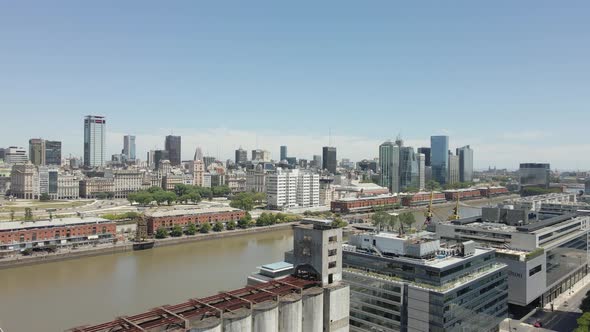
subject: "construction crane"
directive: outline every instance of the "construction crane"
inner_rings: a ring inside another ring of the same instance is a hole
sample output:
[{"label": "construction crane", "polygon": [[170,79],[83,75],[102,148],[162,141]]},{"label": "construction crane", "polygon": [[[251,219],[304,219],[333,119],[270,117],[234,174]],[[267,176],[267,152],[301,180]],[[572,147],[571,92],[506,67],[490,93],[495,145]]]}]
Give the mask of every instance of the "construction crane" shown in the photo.
[{"label": "construction crane", "polygon": [[424,223],[424,227],[425,227],[431,224],[433,216],[434,216],[433,211],[432,205],[433,205],[434,192],[435,191],[431,190],[430,199],[427,211],[425,212],[425,216],[426,218]]},{"label": "construction crane", "polygon": [[459,211],[460,195],[461,194],[457,193],[457,197],[456,204],[455,208],[453,210],[453,214],[448,217],[449,222],[450,221],[459,220],[460,218]]}]

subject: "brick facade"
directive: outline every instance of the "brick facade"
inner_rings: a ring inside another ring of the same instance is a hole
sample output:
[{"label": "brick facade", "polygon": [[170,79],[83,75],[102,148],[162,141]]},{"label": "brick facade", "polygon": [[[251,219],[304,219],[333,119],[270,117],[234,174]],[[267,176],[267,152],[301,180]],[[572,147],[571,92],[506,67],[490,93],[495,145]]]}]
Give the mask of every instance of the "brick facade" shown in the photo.
[{"label": "brick facade", "polygon": [[375,207],[390,205],[393,205],[399,203],[399,198],[396,196],[390,196],[386,197],[368,197],[360,198],[352,200],[339,200],[331,202],[331,212],[342,212],[347,213],[352,211],[369,210]]},{"label": "brick facade", "polygon": [[245,211],[241,210],[230,210],[232,211],[220,212],[209,212],[170,216],[146,216],[147,224],[147,229],[148,235],[153,235],[158,228],[162,227],[167,229],[171,229],[175,226],[178,225],[184,228],[188,226],[190,223],[197,224],[202,224],[208,222],[212,224],[219,222],[225,223],[232,220],[237,222],[240,219],[245,216]]}]

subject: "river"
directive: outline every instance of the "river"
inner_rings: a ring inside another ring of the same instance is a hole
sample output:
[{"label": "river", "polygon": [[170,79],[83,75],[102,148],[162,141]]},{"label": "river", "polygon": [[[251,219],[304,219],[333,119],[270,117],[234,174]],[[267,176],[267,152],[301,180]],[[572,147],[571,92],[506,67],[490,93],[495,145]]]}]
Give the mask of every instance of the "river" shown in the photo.
[{"label": "river", "polygon": [[193,297],[204,297],[221,291],[244,287],[247,277],[262,264],[283,260],[283,252],[292,249],[292,230],[282,230],[272,232],[225,238],[221,240],[203,241],[136,252],[129,252],[0,270],[0,327],[6,332],[60,331],[81,325],[99,323],[111,320],[118,316],[136,314],[160,305],[179,303]]}]

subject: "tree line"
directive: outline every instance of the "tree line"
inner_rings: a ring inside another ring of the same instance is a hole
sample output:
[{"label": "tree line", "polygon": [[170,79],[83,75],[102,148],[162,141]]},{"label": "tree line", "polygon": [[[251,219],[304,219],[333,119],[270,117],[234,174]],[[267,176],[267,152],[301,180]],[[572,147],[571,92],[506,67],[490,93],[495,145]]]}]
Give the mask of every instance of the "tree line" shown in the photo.
[{"label": "tree line", "polygon": [[151,205],[154,201],[157,205],[179,203],[188,204],[189,202],[196,203],[200,202],[203,198],[212,199],[215,197],[220,197],[229,195],[231,191],[228,186],[216,186],[211,188],[195,186],[191,185],[177,184],[173,191],[167,191],[162,189],[161,187],[153,186],[147,189],[128,194],[127,198],[130,203],[137,203],[144,206]]}]

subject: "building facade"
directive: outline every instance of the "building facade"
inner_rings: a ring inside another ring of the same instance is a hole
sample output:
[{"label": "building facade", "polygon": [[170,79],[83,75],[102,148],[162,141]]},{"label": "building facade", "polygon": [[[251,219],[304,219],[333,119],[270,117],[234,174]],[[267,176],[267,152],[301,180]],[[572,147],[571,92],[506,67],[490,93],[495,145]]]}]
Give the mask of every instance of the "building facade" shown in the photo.
[{"label": "building facade", "polygon": [[26,163],[29,161],[26,150],[25,148],[12,146],[6,149],[5,148],[4,156],[4,160],[6,164],[21,164]]},{"label": "building facade", "polygon": [[431,156],[432,176],[433,180],[434,180],[441,184],[448,184],[449,160],[448,156],[449,146],[449,136],[431,136]]},{"label": "building facade", "polygon": [[449,154],[448,171],[449,173],[447,179],[448,183],[451,184],[460,182],[460,166],[459,157],[451,154]]},{"label": "building facade", "polygon": [[146,213],[147,229],[148,235],[154,235],[158,228],[163,228],[170,230],[175,226],[188,227],[189,224],[201,224],[206,223],[213,224],[217,222],[225,223],[229,221],[237,221],[245,216],[245,211],[231,208],[204,208],[206,209],[183,210],[159,211],[148,213]]},{"label": "building facade", "polygon": [[165,150],[168,151],[168,158],[173,166],[179,166],[181,163],[181,136],[168,135],[165,139]]},{"label": "building facade", "polygon": [[473,153],[473,149],[471,149],[469,145],[462,147],[457,149],[456,153],[459,158],[459,166],[460,182],[473,182],[473,171],[474,167],[473,160],[474,160]]},{"label": "building facade", "polygon": [[280,161],[287,160],[288,154],[287,146],[280,146]]},{"label": "building facade", "polygon": [[508,290],[506,265],[496,263],[494,250],[475,247],[473,240],[451,247],[441,247],[440,242],[431,238],[418,237],[414,238],[390,233],[365,233],[351,235],[343,253],[343,280],[350,285],[351,295],[350,318],[350,331],[428,331],[441,332],[456,331],[489,332],[498,330],[500,322],[508,316]]},{"label": "building facade", "polygon": [[248,159],[247,155],[247,151],[243,149],[240,147],[239,149],[235,150],[235,164],[238,165],[243,166],[247,163]]},{"label": "building facade", "polygon": [[39,196],[39,175],[36,167],[30,163],[18,164],[13,165],[11,175],[11,185],[10,192],[14,197],[24,199],[37,199]]},{"label": "building facade", "polygon": [[430,167],[431,165],[431,148],[427,147],[421,147],[417,149],[417,153],[419,153],[424,154],[425,158],[425,167]]},{"label": "building facade", "polygon": [[134,161],[136,158],[136,137],[133,135],[125,135],[124,138],[124,142],[123,147],[122,154],[126,156],[127,160]]},{"label": "building facade", "polygon": [[84,122],[84,167],[101,167],[105,165],[106,161],[106,118],[103,116],[94,116],[90,115],[85,117]]},{"label": "building facade", "polygon": [[284,209],[298,207],[314,207],[320,205],[319,182],[319,175],[314,173],[295,169],[289,170],[282,170],[280,169],[275,172],[267,175],[266,182],[266,190],[268,206],[273,209]]},{"label": "building facade", "polygon": [[389,189],[391,193],[396,193],[400,191],[400,181],[399,177],[400,159],[399,161],[400,153],[399,146],[390,141],[382,143],[379,147],[380,177],[380,185]]},{"label": "building facade", "polygon": [[45,165],[45,153],[46,155],[45,146],[45,141],[39,138],[29,139],[29,159],[32,164],[36,166],[40,166]]},{"label": "building facade", "polygon": [[336,174],[337,166],[337,151],[336,147],[323,147],[322,154],[322,169],[327,171],[333,174]]},{"label": "building facade", "polygon": [[111,242],[116,236],[116,223],[105,219],[88,217],[83,219],[77,218],[68,218],[38,221],[34,222],[6,222],[0,223],[0,250],[15,251],[30,248],[42,247],[52,245],[59,247],[63,247],[72,246],[78,244],[88,244],[106,242]]},{"label": "building facade", "polygon": [[546,163],[521,163],[519,170],[519,178],[521,187],[534,186],[545,188],[549,188],[550,180],[550,164]]}]

